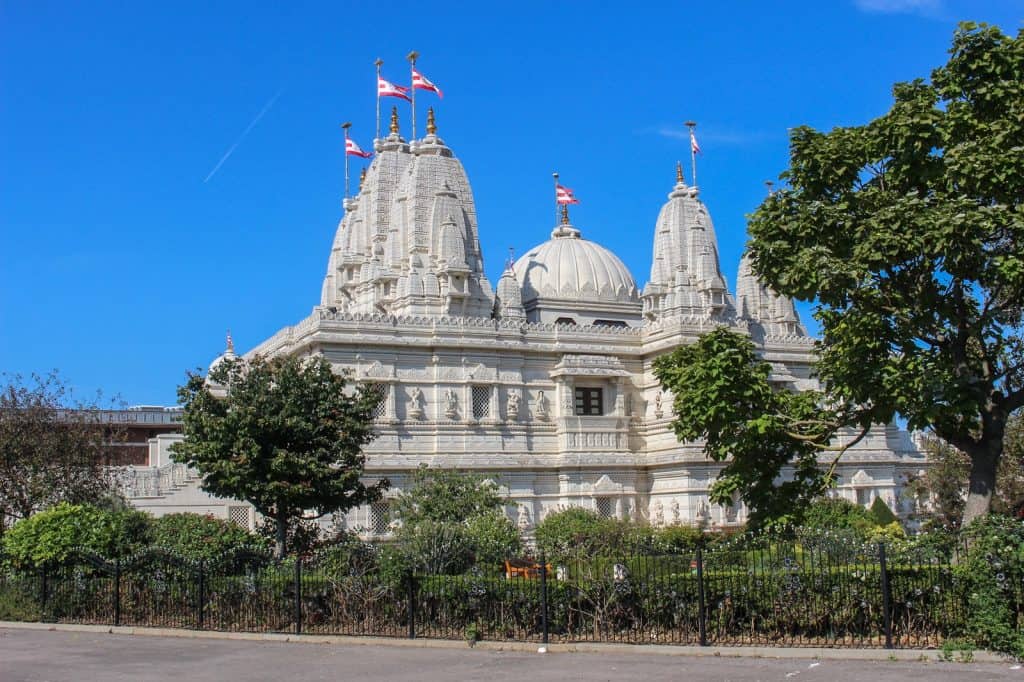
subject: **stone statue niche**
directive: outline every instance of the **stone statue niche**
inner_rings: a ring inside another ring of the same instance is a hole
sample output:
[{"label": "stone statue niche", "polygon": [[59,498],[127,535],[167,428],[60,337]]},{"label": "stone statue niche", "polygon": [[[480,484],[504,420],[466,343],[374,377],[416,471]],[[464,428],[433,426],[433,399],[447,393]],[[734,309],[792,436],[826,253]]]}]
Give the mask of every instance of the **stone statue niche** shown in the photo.
[{"label": "stone statue niche", "polygon": [[419,387],[414,387],[410,390],[409,399],[407,403],[407,413],[409,418],[417,420],[423,419],[424,415],[424,400],[422,392]]},{"label": "stone statue niche", "polygon": [[514,390],[509,392],[507,400],[506,413],[506,419],[511,422],[518,421],[520,408],[520,396],[518,391]]},{"label": "stone statue niche", "polygon": [[543,390],[538,392],[538,393],[534,406],[534,413],[537,418],[542,421],[547,421],[549,417],[549,401],[545,395]]},{"label": "stone statue niche", "polygon": [[458,416],[458,398],[456,393],[453,388],[448,388],[445,392],[444,396],[445,400],[445,416],[451,419],[456,419]]}]

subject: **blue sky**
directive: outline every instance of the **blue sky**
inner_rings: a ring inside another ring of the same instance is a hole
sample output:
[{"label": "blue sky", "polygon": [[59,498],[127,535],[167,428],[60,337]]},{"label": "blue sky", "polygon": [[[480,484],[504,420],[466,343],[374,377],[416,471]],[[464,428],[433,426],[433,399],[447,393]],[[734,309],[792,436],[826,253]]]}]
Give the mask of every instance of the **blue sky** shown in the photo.
[{"label": "blue sky", "polygon": [[[426,103],[435,104],[440,134],[464,162],[474,189],[487,272],[495,282],[511,246],[518,254],[547,238],[552,226],[551,172],[557,170],[581,200],[572,217],[585,236],[616,251],[642,286],[648,278],[655,217],[674,181],[674,162],[689,158],[682,120],[698,121],[700,187],[718,231],[722,265],[732,288],[745,237],[745,217],[765,194],[764,182],[787,167],[787,129],[802,123],[821,128],[862,123],[887,111],[892,82],[924,76],[944,61],[957,20],[987,21],[1015,34],[1024,18],[1024,3],[939,0],[839,0],[827,2],[617,3],[446,3],[393,1],[385,3],[210,3],[6,2],[0,11],[0,371],[26,373],[58,368],[77,390],[118,394],[129,404],[172,404],[187,369],[204,366],[223,349],[226,327],[242,351],[308,314],[317,301],[343,192],[342,120],[353,121],[353,136],[366,148],[374,131],[374,58],[383,58],[386,78],[405,83],[409,49],[420,51],[420,69],[446,92],[443,102],[423,93],[419,101],[421,134]],[[407,107],[403,103],[403,134],[409,134]]]}]

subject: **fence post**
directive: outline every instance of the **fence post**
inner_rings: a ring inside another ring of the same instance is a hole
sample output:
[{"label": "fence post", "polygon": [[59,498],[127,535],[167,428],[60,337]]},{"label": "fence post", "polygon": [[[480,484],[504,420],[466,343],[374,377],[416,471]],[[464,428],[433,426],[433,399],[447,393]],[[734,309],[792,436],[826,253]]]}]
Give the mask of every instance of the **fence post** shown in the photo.
[{"label": "fence post", "polygon": [[415,577],[414,572],[410,570],[408,574],[407,585],[407,613],[408,639],[416,639],[415,616]]},{"label": "fence post", "polygon": [[205,577],[205,560],[201,559],[198,562],[198,598],[197,621],[197,629],[201,630],[204,629],[206,592]]},{"label": "fence post", "polygon": [[48,572],[47,565],[43,564],[41,571],[41,615],[45,621],[48,598]]},{"label": "fence post", "polygon": [[883,611],[883,619],[885,639],[885,648],[889,649],[893,649],[892,634],[892,621],[889,577],[887,567],[885,548],[885,542],[879,542],[879,556]]},{"label": "fence post", "polygon": [[541,607],[542,643],[546,646],[549,640],[548,605],[547,607],[548,597],[548,585],[547,580],[548,574],[545,555],[542,551],[540,558]]},{"label": "fence post", "polygon": [[698,603],[699,609],[698,614],[699,642],[700,646],[707,646],[706,617],[703,565],[703,559],[702,548],[698,547],[697,550],[696,561],[698,597]]},{"label": "fence post", "polygon": [[121,601],[120,597],[121,587],[121,569],[119,557],[115,557],[114,562],[114,625],[119,627],[121,619]]},{"label": "fence post", "polygon": [[302,561],[301,556],[296,555],[295,560],[295,582],[294,586],[295,596],[294,608],[295,630],[296,634],[301,634],[302,630]]}]

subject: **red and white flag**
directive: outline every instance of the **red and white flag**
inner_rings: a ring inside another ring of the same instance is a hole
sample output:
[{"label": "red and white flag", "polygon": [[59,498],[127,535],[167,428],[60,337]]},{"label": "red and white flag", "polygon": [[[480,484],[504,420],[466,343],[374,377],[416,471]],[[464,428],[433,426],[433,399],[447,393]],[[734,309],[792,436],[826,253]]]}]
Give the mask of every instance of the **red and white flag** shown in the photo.
[{"label": "red and white flag", "polygon": [[694,133],[692,129],[690,131],[690,136],[691,150],[693,154],[701,153],[701,149],[698,143]]},{"label": "red and white flag", "polygon": [[373,154],[373,152],[366,152],[361,149],[355,141],[350,138],[346,138],[346,154],[353,156],[357,156],[361,158],[370,158]]},{"label": "red and white flag", "polygon": [[574,191],[571,189],[556,183],[556,203],[561,204],[580,204],[579,200],[574,195]]},{"label": "red and white flag", "polygon": [[409,101],[411,100],[408,95],[409,89],[405,87],[394,84],[378,76],[377,83],[378,90],[377,97],[395,97]]},{"label": "red and white flag", "polygon": [[441,89],[434,84],[419,72],[414,69],[412,71],[412,88],[431,91],[437,94],[439,98],[444,98]]}]

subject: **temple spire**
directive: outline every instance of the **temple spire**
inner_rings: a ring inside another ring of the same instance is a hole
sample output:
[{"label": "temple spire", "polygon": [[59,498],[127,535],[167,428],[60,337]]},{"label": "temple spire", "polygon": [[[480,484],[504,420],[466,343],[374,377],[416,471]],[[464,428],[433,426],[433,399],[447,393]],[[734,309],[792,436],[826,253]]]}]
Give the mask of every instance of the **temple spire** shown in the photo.
[{"label": "temple spire", "polygon": [[229,328],[226,333],[226,352],[230,353],[234,353],[234,348],[233,339]]},{"label": "temple spire", "polygon": [[427,118],[426,129],[428,135],[436,135],[437,129],[434,111],[431,106],[428,110]]},{"label": "temple spire", "polygon": [[399,131],[399,120],[398,115],[397,106],[393,106],[391,114],[390,123],[390,133],[398,135]]},{"label": "temple spire", "polygon": [[569,225],[568,204],[561,204],[561,219],[560,221],[562,225]]},{"label": "temple spire", "polygon": [[677,184],[681,184],[685,182],[684,179],[682,167],[680,161],[677,161],[676,172],[676,180]]}]

